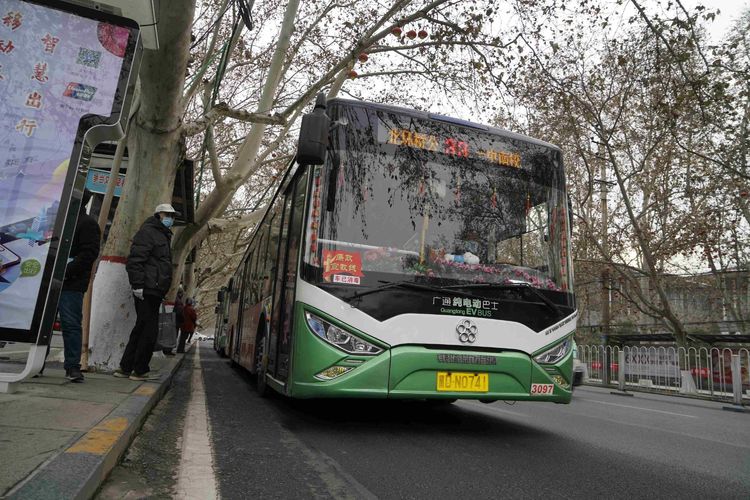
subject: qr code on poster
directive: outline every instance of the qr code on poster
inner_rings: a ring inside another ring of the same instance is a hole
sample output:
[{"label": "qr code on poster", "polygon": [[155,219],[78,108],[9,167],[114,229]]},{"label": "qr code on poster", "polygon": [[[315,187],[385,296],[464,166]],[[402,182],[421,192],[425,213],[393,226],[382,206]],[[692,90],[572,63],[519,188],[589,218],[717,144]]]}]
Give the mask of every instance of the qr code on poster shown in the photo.
[{"label": "qr code on poster", "polygon": [[83,48],[79,48],[79,51],[77,59],[77,63],[81,65],[93,68],[98,68],[100,62],[101,56],[101,52],[89,49]]}]

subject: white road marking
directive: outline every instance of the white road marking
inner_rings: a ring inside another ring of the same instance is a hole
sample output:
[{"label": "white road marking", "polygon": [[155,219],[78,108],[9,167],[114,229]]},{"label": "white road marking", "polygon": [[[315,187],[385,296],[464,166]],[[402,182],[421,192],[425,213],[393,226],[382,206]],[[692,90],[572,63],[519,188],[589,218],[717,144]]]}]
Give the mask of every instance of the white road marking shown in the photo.
[{"label": "white road marking", "polygon": [[684,417],[689,418],[698,418],[697,416],[667,411],[652,409],[629,405],[620,404],[595,400],[584,398],[575,398],[578,400],[619,407],[634,409],[665,414]]},{"label": "white road marking", "polygon": [[215,476],[213,461],[213,453],[210,437],[210,424],[207,412],[205,394],[199,355],[200,343],[196,343],[196,347],[193,356],[193,372],[191,384],[191,394],[184,425],[182,440],[182,450],[178,476],[176,498],[206,500],[219,498],[217,483]]}]

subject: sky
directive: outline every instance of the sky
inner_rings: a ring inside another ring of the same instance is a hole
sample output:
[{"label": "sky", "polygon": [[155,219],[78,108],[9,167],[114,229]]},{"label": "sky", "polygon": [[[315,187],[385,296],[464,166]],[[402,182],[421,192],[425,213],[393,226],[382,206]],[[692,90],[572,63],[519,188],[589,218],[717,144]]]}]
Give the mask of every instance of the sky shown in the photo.
[{"label": "sky", "polygon": [[[713,23],[709,31],[712,37],[715,42],[719,41],[730,28],[733,22],[739,17],[742,12],[750,7],[750,1],[746,0],[715,0],[705,1],[699,2],[711,9],[717,9],[721,11]],[[684,3],[689,8],[694,6],[698,3],[694,0],[689,0]]]}]

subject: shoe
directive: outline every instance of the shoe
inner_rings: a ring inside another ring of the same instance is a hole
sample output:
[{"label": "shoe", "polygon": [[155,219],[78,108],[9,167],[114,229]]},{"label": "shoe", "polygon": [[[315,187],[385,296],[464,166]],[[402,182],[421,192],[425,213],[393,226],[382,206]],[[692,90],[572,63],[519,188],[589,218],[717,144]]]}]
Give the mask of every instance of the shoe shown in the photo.
[{"label": "shoe", "polygon": [[84,376],[79,368],[71,368],[66,370],[66,378],[70,380],[75,383],[80,383],[84,382]]},{"label": "shoe", "polygon": [[130,373],[127,373],[121,369],[117,368],[113,373],[113,376],[119,378],[128,378],[130,375]]},{"label": "shoe", "polygon": [[157,374],[147,373],[140,375],[134,373],[129,376],[130,381],[131,380],[136,381],[150,381],[159,380],[161,375]]}]

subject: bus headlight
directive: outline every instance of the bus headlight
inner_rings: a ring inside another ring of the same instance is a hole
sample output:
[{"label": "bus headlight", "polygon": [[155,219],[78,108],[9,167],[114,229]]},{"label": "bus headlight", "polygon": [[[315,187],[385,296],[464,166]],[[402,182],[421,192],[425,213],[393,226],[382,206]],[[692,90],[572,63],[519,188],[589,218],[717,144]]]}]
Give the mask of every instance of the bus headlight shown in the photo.
[{"label": "bus headlight", "polygon": [[533,358],[540,364],[554,364],[564,357],[569,351],[572,345],[572,342],[569,338],[538,355]]},{"label": "bus headlight", "polygon": [[381,353],[382,349],[340,328],[325,321],[312,313],[306,312],[305,314],[308,326],[319,337],[330,344],[350,354],[375,355]]}]

